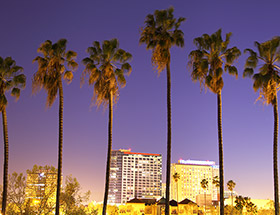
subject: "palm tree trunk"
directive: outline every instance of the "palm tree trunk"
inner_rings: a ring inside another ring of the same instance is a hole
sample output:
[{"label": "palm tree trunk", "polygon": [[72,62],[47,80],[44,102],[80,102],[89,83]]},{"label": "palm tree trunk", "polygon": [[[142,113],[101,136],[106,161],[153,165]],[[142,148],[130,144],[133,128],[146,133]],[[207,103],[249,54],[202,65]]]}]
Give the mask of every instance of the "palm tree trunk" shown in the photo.
[{"label": "palm tree trunk", "polygon": [[113,115],[113,98],[112,91],[110,92],[109,105],[109,115],[108,132],[108,145],[107,158],[106,171],[105,188],[104,198],[103,205],[103,210],[102,215],[106,215],[107,202],[108,198],[109,184],[110,167],[112,146],[112,133]]},{"label": "palm tree trunk", "polygon": [[279,122],[278,115],[278,106],[277,93],[275,97],[274,110],[274,133],[273,152],[273,160],[274,178],[274,196],[275,202],[274,200],[275,208],[275,215],[279,215],[279,199],[278,180],[278,160],[277,156],[278,150],[278,126]]},{"label": "palm tree trunk", "polygon": [[167,154],[166,173],[166,196],[165,211],[165,215],[169,215],[169,208],[170,190],[170,175],[171,157],[171,82],[170,65],[170,61],[169,59],[166,66],[167,76],[167,118],[167,124],[168,129],[167,140]]},{"label": "palm tree trunk", "polygon": [[56,201],[56,210],[55,214],[58,215],[59,215],[60,200],[60,196],[62,173],[62,158],[63,140],[63,114],[64,102],[62,82],[61,78],[60,76],[59,83],[59,136],[58,155],[58,169],[57,182]]},{"label": "palm tree trunk", "polygon": [[178,201],[179,197],[178,199],[179,194],[178,196],[179,189],[178,182],[178,178],[176,184],[177,182],[177,210],[178,212],[177,213],[179,214],[179,199]]},{"label": "palm tree trunk", "polygon": [[8,164],[9,154],[8,135],[8,129],[7,120],[6,109],[7,108],[3,107],[2,114],[3,129],[4,143],[4,160],[3,179],[3,187],[2,206],[2,215],[5,215],[6,213],[7,194],[8,186]]},{"label": "palm tree trunk", "polygon": [[231,204],[232,208],[231,209],[231,213],[230,214],[232,215],[233,213],[233,189],[231,192]]},{"label": "palm tree trunk", "polygon": [[224,176],[223,171],[224,173],[223,158],[223,147],[222,128],[222,103],[221,92],[220,90],[217,94],[217,98],[218,114],[218,131],[219,149],[219,170],[220,188],[220,215],[224,215]]}]

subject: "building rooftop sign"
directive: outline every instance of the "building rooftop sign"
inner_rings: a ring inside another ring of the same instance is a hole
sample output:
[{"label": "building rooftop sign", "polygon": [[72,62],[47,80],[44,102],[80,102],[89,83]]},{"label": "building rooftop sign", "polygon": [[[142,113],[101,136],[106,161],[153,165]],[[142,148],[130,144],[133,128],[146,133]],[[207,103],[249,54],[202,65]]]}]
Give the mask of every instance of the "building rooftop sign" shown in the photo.
[{"label": "building rooftop sign", "polygon": [[211,166],[215,165],[215,162],[213,161],[209,161],[193,160],[184,160],[180,159],[179,161],[178,159],[178,163],[182,164],[193,165],[202,165]]}]

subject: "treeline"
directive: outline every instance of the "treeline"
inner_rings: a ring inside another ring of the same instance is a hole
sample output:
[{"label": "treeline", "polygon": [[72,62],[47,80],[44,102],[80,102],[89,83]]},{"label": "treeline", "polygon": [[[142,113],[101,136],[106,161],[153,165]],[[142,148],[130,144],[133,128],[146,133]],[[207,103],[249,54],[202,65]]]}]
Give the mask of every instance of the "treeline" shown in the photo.
[{"label": "treeline", "polygon": [[[27,215],[54,214],[56,202],[56,187],[57,169],[52,166],[40,166],[34,165],[32,169],[26,171],[27,177],[25,177],[23,173],[19,173],[15,172],[9,175],[7,206],[6,215],[12,215],[21,214]],[[83,193],[81,192],[82,188],[76,178],[69,174],[65,179],[65,184],[62,188],[60,202],[60,212],[63,214],[77,214],[82,215],[97,214],[97,210],[94,206],[83,205],[89,201],[90,191]]]}]

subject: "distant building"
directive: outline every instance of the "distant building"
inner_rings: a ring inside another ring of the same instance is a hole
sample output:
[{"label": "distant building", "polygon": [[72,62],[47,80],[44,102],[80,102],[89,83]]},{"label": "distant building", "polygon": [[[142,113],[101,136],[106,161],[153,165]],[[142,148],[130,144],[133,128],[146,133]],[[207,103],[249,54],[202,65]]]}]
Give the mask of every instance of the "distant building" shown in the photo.
[{"label": "distant building", "polygon": [[[195,202],[197,201],[197,195],[199,200],[200,199],[200,195],[204,194],[208,194],[207,201],[217,200],[218,196],[217,190],[212,183],[213,178],[219,175],[219,168],[214,161],[187,160],[179,160],[178,163],[171,163],[171,198],[176,200],[181,201],[186,198],[187,198]],[[208,188],[204,191],[201,187],[201,182],[204,178],[208,180]],[[179,174],[180,178],[177,183],[174,181],[173,176],[176,172]],[[177,192],[178,189],[178,194]]]},{"label": "distant building", "polygon": [[110,173],[110,183],[109,188],[108,203],[114,204],[125,203],[129,200],[135,198],[157,198],[161,197],[162,170],[162,156],[159,154],[143,153],[139,153],[131,152],[131,150],[125,150],[122,149],[118,150],[112,150]]},{"label": "distant building", "polygon": [[35,165],[31,171],[29,169],[27,172],[27,179],[26,184],[25,197],[26,199],[30,199],[38,203],[40,201],[43,199],[47,199],[49,201],[54,201],[55,203],[56,194],[57,174],[57,170],[53,167],[46,166],[44,167],[39,166],[39,168]]}]

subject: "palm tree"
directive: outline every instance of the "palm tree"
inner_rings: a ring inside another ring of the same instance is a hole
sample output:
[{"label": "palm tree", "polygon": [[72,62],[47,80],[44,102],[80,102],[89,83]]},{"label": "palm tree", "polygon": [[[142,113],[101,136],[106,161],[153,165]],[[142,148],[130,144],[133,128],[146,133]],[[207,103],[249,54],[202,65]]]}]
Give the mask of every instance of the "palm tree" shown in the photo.
[{"label": "palm tree", "polygon": [[206,212],[206,190],[208,187],[208,180],[207,179],[203,179],[200,183],[201,184],[201,188],[204,190],[205,196],[205,214]]},{"label": "palm tree", "polygon": [[171,47],[175,45],[180,47],[184,47],[184,36],[183,31],[179,30],[180,24],[186,19],[181,17],[177,19],[173,16],[174,7],[171,7],[166,10],[157,10],[152,14],[146,15],[145,26],[142,30],[139,42],[141,44],[145,43],[147,49],[152,49],[152,62],[154,69],[158,71],[159,75],[165,68],[167,73],[167,125],[168,129],[167,134],[167,153],[166,176],[166,195],[165,214],[169,215],[170,183],[170,177],[171,155],[171,84],[170,61],[170,51]]},{"label": "palm tree", "polygon": [[175,182],[177,185],[177,210],[179,215],[179,205],[178,202],[179,204],[178,191],[179,193],[178,181],[180,178],[180,174],[177,172],[176,171],[173,175],[173,178]]},{"label": "palm tree", "polygon": [[24,74],[20,74],[23,72],[23,67],[17,66],[15,61],[10,57],[4,59],[0,56],[0,110],[2,113],[3,132],[4,142],[4,152],[3,181],[2,204],[2,209],[1,211],[3,215],[7,214],[6,213],[7,194],[8,186],[8,169],[9,153],[8,134],[8,130],[7,119],[6,108],[8,103],[6,95],[10,90],[12,96],[18,99],[20,95],[21,89],[25,88],[26,78]]},{"label": "palm tree", "polygon": [[212,180],[212,184],[217,188],[217,199],[219,203],[218,194],[218,190],[220,185],[219,182],[219,177],[218,176],[214,176]]},{"label": "palm tree", "polygon": [[236,184],[233,180],[229,180],[227,183],[227,187],[230,192],[231,190],[232,204],[232,208],[233,206],[233,190],[236,185]]},{"label": "palm tree", "polygon": [[[243,77],[251,77],[254,81],[253,85],[253,89],[256,91],[260,90],[260,95],[258,99],[262,100],[267,105],[271,104],[273,106],[274,118],[274,129],[273,152],[274,188],[274,194],[275,214],[278,215],[279,213],[279,200],[278,177],[278,159],[277,155],[278,151],[278,120],[279,122],[278,113],[278,108],[277,93],[279,89],[280,78],[279,74],[280,68],[279,64],[280,60],[280,37],[276,37],[268,41],[261,43],[255,42],[255,46],[257,47],[258,53],[250,49],[245,49],[244,53],[249,53],[250,55],[246,61]],[[258,73],[254,73],[254,69],[259,66]]]},{"label": "palm tree", "polygon": [[220,189],[220,214],[223,215],[224,213],[224,178],[223,171],[224,173],[223,158],[223,150],[222,127],[222,100],[221,95],[222,89],[224,84],[222,75],[224,71],[229,73],[231,75],[238,76],[237,70],[233,63],[241,54],[240,50],[235,47],[229,49],[228,46],[232,33],[227,33],[225,42],[223,40],[221,34],[221,28],[218,31],[209,36],[208,34],[204,34],[200,37],[194,39],[194,43],[198,49],[193,51],[189,55],[190,59],[189,64],[192,70],[192,78],[194,82],[199,81],[201,86],[201,87],[205,87],[217,95],[217,103],[218,111],[217,115],[218,127],[219,155],[219,167]]},{"label": "palm tree", "polygon": [[[74,60],[77,56],[76,52],[70,50],[66,51],[67,39],[60,39],[54,44],[49,40],[47,40],[41,44],[37,51],[43,55],[43,57],[37,56],[32,62],[38,62],[38,71],[34,75],[32,80],[33,92],[36,92],[44,88],[48,94],[46,103],[48,107],[51,107],[59,92],[59,130],[58,153],[58,170],[57,181],[56,204],[56,210],[55,214],[58,215],[59,213],[59,203],[61,186],[62,164],[63,135],[63,107],[64,109],[63,100],[64,100],[62,78],[65,79],[68,84],[72,82],[73,76],[73,71],[77,69],[78,65]],[[70,70],[66,70],[66,66]]]},{"label": "palm tree", "polygon": [[125,75],[129,75],[132,71],[131,66],[128,62],[132,58],[131,54],[119,48],[119,43],[117,39],[104,40],[101,47],[98,41],[93,42],[93,46],[88,48],[87,51],[90,56],[83,59],[83,63],[86,67],[83,72],[81,79],[81,81],[83,84],[87,75],[89,76],[88,81],[88,85],[94,85],[94,93],[93,98],[96,102],[96,106],[104,105],[105,108],[109,103],[109,112],[108,135],[108,146],[107,157],[106,170],[105,189],[103,206],[103,210],[102,214],[105,215],[106,211],[109,187],[110,164],[111,160],[112,140],[113,111],[113,106],[117,101],[119,94],[119,88],[125,86],[126,82]]}]

